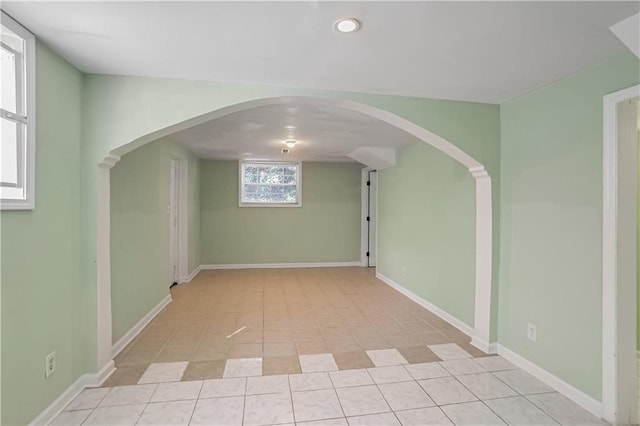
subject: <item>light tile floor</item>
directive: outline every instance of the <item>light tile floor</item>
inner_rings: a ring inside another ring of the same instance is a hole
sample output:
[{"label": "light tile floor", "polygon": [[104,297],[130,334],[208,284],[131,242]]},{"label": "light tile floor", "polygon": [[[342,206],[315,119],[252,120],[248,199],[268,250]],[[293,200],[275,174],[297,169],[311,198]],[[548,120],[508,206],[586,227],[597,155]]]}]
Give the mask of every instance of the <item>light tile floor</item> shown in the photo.
[{"label": "light tile floor", "polygon": [[[310,372],[314,367],[301,356],[332,353],[336,370],[354,369],[402,363],[412,364],[457,359],[461,356],[485,356],[482,352],[469,344],[469,337],[375,278],[374,271],[363,268],[317,268],[313,269],[282,269],[202,271],[191,283],[172,288],[173,302],[127,347],[115,359],[118,370],[104,386],[137,384],[151,363],[189,362],[183,380],[223,378],[228,359],[262,358],[262,375],[277,375]],[[453,342],[468,355],[456,351]],[[431,350],[426,345],[440,345]],[[304,360],[306,372],[299,361]]]},{"label": "light tile floor", "polygon": [[328,362],[322,371],[289,375],[255,376],[249,368],[243,377],[202,380],[182,381],[164,372],[175,372],[177,365],[154,364],[150,367],[160,382],[83,390],[51,424],[75,424],[226,425],[248,425],[259,426],[293,424],[356,425],[588,425],[605,424],[575,404],[496,355],[483,362],[491,371],[478,363],[482,358],[467,358],[459,361],[474,363],[481,372],[453,367],[450,361],[377,367],[349,370],[337,370]]},{"label": "light tile floor", "polygon": [[499,356],[488,356],[469,344],[469,337],[376,279],[370,270],[359,268],[211,271],[201,272],[192,283],[172,289],[173,301],[116,359],[117,370],[101,388],[83,390],[51,424],[257,425],[486,425],[604,424],[581,408]]}]

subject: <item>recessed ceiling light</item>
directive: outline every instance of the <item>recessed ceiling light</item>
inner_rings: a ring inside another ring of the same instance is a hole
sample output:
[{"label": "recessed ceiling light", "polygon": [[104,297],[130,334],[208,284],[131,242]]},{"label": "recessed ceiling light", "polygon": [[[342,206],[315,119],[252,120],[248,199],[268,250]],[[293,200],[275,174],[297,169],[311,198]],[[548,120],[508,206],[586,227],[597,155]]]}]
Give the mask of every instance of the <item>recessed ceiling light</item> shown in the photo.
[{"label": "recessed ceiling light", "polygon": [[337,31],[344,33],[349,33],[357,31],[360,27],[360,24],[358,20],[351,18],[343,19],[336,22],[335,27]]},{"label": "recessed ceiling light", "polygon": [[294,140],[290,139],[292,140],[287,140],[283,142],[287,145],[287,147],[291,149],[294,148],[297,142],[298,141]]}]

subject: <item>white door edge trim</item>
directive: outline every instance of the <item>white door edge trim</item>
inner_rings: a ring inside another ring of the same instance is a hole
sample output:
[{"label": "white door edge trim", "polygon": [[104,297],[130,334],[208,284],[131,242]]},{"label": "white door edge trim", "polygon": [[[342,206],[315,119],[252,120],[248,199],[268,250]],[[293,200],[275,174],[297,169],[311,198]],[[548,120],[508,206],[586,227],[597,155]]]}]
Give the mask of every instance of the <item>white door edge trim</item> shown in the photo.
[{"label": "white door edge trim", "polygon": [[[617,245],[618,225],[618,152],[617,107],[618,103],[640,96],[640,84],[632,87],[606,95],[603,99],[603,198],[602,299],[602,414],[605,420],[615,424],[621,421],[618,415],[618,377],[622,371],[630,367],[618,365],[617,355],[619,338],[618,331],[620,321],[629,320],[624,318],[618,318],[618,273],[617,266],[619,254]],[[634,335],[626,337],[634,339]]]}]

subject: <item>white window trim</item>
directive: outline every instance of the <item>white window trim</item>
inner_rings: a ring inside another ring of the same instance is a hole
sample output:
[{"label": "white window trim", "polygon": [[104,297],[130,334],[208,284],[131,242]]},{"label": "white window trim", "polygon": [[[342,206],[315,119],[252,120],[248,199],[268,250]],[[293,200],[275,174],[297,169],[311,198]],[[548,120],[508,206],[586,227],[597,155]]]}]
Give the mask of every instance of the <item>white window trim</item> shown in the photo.
[{"label": "white window trim", "polygon": [[0,210],[31,210],[35,208],[35,176],[36,118],[35,103],[36,105],[35,89],[36,53],[35,55],[36,43],[35,36],[3,11],[1,11],[1,16],[2,24],[25,40],[25,53],[24,51],[26,82],[25,80],[26,98],[26,105],[27,121],[26,125],[27,135],[25,143],[26,153],[26,165],[25,181],[26,199],[0,199]]},{"label": "white window trim", "polygon": [[[239,207],[274,207],[279,208],[302,207],[302,163],[294,161],[271,161],[249,160],[240,160],[238,164],[239,181],[238,179],[239,189],[238,193],[239,197]],[[296,185],[297,203],[257,203],[243,202],[244,195],[243,172],[243,164],[262,164],[285,165],[296,165]]]}]

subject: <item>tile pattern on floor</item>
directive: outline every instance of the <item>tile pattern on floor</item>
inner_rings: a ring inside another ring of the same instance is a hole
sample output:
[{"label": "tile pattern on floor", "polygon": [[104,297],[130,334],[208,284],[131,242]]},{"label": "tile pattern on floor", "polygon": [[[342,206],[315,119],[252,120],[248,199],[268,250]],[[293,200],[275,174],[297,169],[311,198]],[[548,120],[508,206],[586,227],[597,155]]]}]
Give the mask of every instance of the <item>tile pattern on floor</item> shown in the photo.
[{"label": "tile pattern on floor", "polygon": [[[336,370],[329,364],[326,371],[283,375],[268,375],[185,381],[169,381],[83,390],[51,424],[62,424],[239,425],[263,426],[280,424],[319,425],[426,425],[430,424],[479,425],[526,424],[547,425],[556,424],[578,425],[605,424],[566,398],[546,387],[531,376],[526,376],[497,355],[486,366],[501,366],[510,370],[490,371],[477,364],[483,371],[456,368],[446,369],[447,361],[418,364],[408,364],[348,370]],[[176,378],[166,373],[175,371],[176,365],[154,368],[150,367],[156,377],[164,376],[168,381]],[[510,373],[503,382],[499,377],[506,372]],[[511,387],[508,382],[515,383],[517,388]],[[467,363],[476,359],[464,358]]]},{"label": "tile pattern on floor", "polygon": [[51,424],[139,424],[310,425],[544,424],[604,424],[589,413],[502,358],[485,354],[471,345],[468,336],[375,278],[372,270],[357,268],[322,268],[310,269],[203,271],[189,284],[172,288],[173,302],[116,357],[116,371],[100,388],[83,390]]},{"label": "tile pattern on floor", "polygon": [[[455,343],[467,353],[466,358],[486,355],[469,344],[470,338],[443,320],[377,279],[372,268],[303,268],[299,269],[274,269],[202,271],[190,283],[174,287],[171,291],[173,301],[114,359],[119,370],[106,385],[136,384],[150,363],[191,362],[186,371],[190,380],[223,378],[223,371],[198,368],[198,363],[209,363],[238,358],[263,358],[269,374],[291,374],[302,371],[292,356],[333,353],[338,369],[368,368],[386,363],[396,364],[395,359],[411,364],[453,359],[462,355],[447,349],[447,344]],[[398,354],[385,356],[384,350],[394,350]],[[434,351],[427,349],[426,345],[437,345]],[[367,351],[380,356],[366,356]]]}]

